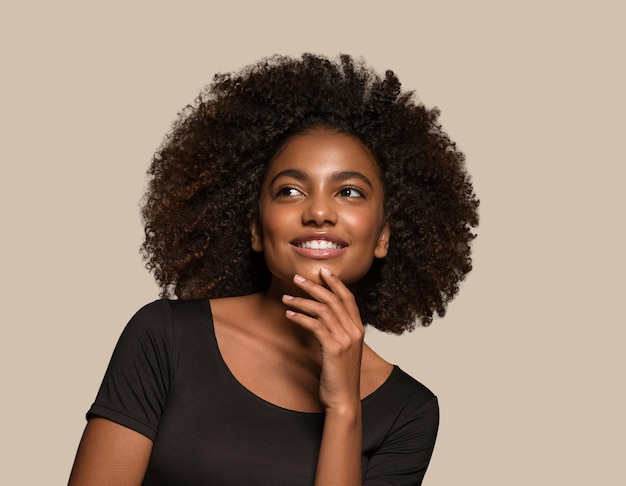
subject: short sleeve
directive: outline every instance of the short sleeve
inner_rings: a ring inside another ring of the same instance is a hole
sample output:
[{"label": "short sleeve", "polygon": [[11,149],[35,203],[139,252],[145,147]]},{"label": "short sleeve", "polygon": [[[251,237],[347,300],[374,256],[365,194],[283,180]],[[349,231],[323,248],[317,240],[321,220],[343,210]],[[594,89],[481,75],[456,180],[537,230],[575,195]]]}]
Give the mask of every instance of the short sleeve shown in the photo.
[{"label": "short sleeve", "polygon": [[172,338],[171,311],[167,300],[159,300],[145,306],[134,315],[125,328],[116,346],[96,398],[87,415],[87,419],[97,416],[105,418],[139,432],[154,441],[161,415],[164,409],[172,371]]},{"label": "short sleeve", "polygon": [[437,399],[434,395],[425,402],[417,403],[410,402],[404,407],[384,441],[376,452],[368,461],[367,469],[364,479],[364,485],[371,486],[391,485],[396,486],[413,486],[421,484],[433,452],[439,424],[439,409]]}]

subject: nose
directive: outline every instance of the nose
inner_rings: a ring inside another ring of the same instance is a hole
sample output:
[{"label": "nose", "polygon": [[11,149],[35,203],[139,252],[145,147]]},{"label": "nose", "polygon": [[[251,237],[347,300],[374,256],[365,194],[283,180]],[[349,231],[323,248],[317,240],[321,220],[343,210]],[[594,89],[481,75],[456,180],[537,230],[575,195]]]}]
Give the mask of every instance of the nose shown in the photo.
[{"label": "nose", "polygon": [[311,225],[322,226],[326,224],[334,225],[337,221],[337,214],[333,198],[329,195],[317,194],[308,196],[307,202],[302,215],[302,220],[305,225]]}]

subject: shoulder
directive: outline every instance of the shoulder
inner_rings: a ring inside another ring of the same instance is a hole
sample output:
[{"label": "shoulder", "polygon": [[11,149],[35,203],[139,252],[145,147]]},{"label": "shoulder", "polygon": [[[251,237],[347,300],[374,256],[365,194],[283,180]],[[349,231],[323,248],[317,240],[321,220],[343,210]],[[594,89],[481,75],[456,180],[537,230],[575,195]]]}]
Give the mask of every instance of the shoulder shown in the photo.
[{"label": "shoulder", "polygon": [[140,308],[131,318],[124,329],[118,341],[116,353],[130,353],[136,355],[144,355],[149,350],[158,355],[170,355],[179,347],[174,343],[183,342],[189,340],[186,336],[190,336],[193,341],[198,333],[193,330],[202,327],[210,318],[210,312],[207,300],[178,300],[160,299],[149,303]]},{"label": "shoulder", "polygon": [[168,299],[159,299],[142,306],[132,317],[129,323],[132,323],[135,327],[148,326],[160,323],[163,324],[171,319],[170,302]]},{"label": "shoulder", "polygon": [[194,300],[180,300],[158,299],[143,306],[133,315],[128,324],[127,330],[146,331],[154,331],[170,329],[179,321],[183,320],[187,317],[191,317],[201,315],[206,319],[209,308],[208,301],[202,299]]},{"label": "shoulder", "polygon": [[416,420],[423,426],[436,430],[439,422],[439,410],[437,398],[431,390],[395,365],[390,375],[383,385],[365,400],[364,414],[367,410],[368,419],[385,422],[389,428],[394,428]]},{"label": "shoulder", "polygon": [[386,361],[373,351],[369,346],[364,345],[361,381],[368,391],[365,395],[375,398],[374,402],[385,402],[390,401],[396,406],[409,403],[414,406],[420,406],[436,397],[431,390],[398,367]]},{"label": "shoulder", "polygon": [[397,366],[395,366],[389,379],[389,385],[393,390],[394,395],[409,400],[418,406],[437,398],[430,389]]},{"label": "shoulder", "polygon": [[133,315],[127,323],[118,341],[116,349],[129,347],[135,343],[148,342],[156,340],[169,340],[171,337],[171,314],[169,303],[166,299],[159,299],[143,306]]},{"label": "shoulder", "polygon": [[394,407],[401,415],[410,415],[419,411],[426,412],[438,421],[438,403],[436,395],[426,386],[405,372],[397,366],[395,366],[389,378],[381,388],[381,396],[383,400],[393,403]]},{"label": "shoulder", "polygon": [[214,321],[225,322],[232,326],[236,326],[242,323],[246,323],[256,316],[263,313],[263,306],[260,294],[247,294],[247,295],[227,297],[223,298],[211,299],[210,304],[211,311]]},{"label": "shoulder", "polygon": [[420,484],[429,463],[436,440],[439,424],[439,410],[436,396],[424,385],[413,378],[395,365],[390,377],[373,396],[364,403],[363,412],[363,444],[370,453],[364,477],[367,484]]}]

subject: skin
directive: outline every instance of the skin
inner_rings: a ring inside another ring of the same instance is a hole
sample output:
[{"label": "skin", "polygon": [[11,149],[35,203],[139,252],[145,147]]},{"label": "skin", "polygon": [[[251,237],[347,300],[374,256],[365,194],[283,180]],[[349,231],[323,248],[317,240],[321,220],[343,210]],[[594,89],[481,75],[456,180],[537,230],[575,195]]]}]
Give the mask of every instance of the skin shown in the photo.
[{"label": "skin", "polygon": [[[260,221],[253,221],[251,226],[252,246],[255,251],[264,251],[265,260],[273,276],[270,292],[277,293],[280,289],[296,291],[293,287],[292,278],[297,273],[320,284],[319,272],[323,265],[347,284],[354,283],[364,275],[370,267],[374,257],[381,258],[387,254],[389,228],[384,222],[384,191],[375,161],[366,146],[354,137],[325,130],[318,130],[293,137],[271,162],[263,184],[260,205]],[[344,247],[335,257],[309,254],[295,250],[294,242],[315,238],[339,241]]]},{"label": "skin", "polygon": [[[259,219],[250,223],[253,250],[263,251],[273,278],[267,293],[215,300],[211,302],[216,336],[222,357],[237,380],[252,392],[267,401],[288,409],[310,412],[324,411],[326,415],[316,477],[317,485],[361,485],[361,400],[379,387],[391,373],[392,367],[363,343],[364,330],[351,288],[368,270],[374,258],[383,258],[386,254],[390,237],[383,210],[384,192],[375,161],[366,147],[357,138],[319,129],[292,138],[271,162],[262,188]],[[140,485],[145,472],[152,447],[151,441],[140,434],[105,419],[95,419],[89,422],[83,435],[69,485]],[[304,241],[334,241],[334,248],[306,249]]]}]

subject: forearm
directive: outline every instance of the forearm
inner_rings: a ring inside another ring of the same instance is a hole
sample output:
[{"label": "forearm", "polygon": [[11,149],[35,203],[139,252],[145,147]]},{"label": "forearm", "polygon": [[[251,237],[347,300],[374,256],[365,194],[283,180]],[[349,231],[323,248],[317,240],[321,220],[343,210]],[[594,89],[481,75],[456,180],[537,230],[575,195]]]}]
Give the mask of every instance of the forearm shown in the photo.
[{"label": "forearm", "polygon": [[317,468],[315,486],[357,486],[362,484],[361,473],[361,451],[362,423],[361,406],[360,401],[354,406],[335,411],[327,411],[324,426]]},{"label": "forearm", "polygon": [[142,483],[152,449],[152,441],[139,433],[106,419],[94,417],[90,420],[83,435],[69,481],[68,486],[95,486],[99,485],[134,486]]},{"label": "forearm", "polygon": [[312,299],[283,295],[283,301],[288,308],[286,315],[290,320],[311,332],[319,342],[321,354],[321,366],[319,396],[326,413],[317,467],[315,486],[358,486],[362,484],[361,473],[362,414],[360,396],[360,380],[364,330],[354,297],[344,283],[323,266],[320,270],[320,278],[328,288],[297,275],[292,279],[294,283],[310,295]]}]

